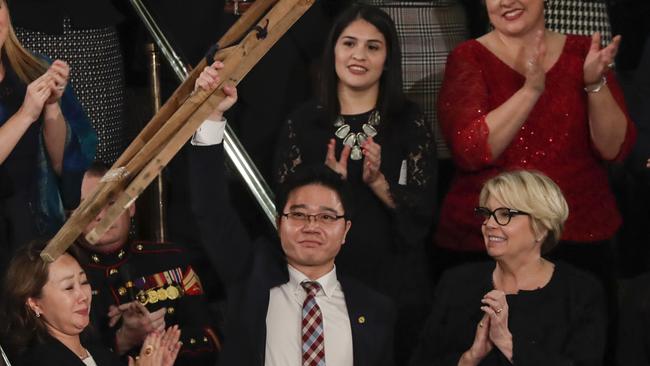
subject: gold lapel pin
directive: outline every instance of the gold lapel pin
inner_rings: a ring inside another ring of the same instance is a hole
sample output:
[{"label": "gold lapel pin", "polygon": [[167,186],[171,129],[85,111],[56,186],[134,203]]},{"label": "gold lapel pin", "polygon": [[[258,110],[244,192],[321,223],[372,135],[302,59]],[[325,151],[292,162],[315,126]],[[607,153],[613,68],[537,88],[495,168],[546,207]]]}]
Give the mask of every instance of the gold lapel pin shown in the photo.
[{"label": "gold lapel pin", "polygon": [[360,324],[364,324],[366,320],[364,316],[359,316],[358,319],[358,323]]}]

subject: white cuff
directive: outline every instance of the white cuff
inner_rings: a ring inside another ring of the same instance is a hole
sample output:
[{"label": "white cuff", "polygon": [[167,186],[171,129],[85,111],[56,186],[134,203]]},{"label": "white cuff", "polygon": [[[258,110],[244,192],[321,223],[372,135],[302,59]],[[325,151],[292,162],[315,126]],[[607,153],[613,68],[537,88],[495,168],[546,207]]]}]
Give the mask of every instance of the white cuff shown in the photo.
[{"label": "white cuff", "polygon": [[221,121],[215,121],[207,119],[205,120],[193,135],[191,140],[191,144],[195,146],[208,146],[220,144],[223,142],[224,132],[227,120],[223,117]]}]

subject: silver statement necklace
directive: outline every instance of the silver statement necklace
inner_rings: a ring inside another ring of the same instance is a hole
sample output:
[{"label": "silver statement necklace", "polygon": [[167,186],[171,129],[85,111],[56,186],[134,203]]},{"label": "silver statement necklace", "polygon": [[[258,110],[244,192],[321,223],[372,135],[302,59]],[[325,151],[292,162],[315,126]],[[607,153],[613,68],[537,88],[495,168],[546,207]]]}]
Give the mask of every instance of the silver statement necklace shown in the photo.
[{"label": "silver statement necklace", "polygon": [[334,122],[334,126],[336,129],[334,134],[338,138],[342,140],[343,144],[351,147],[350,159],[355,160],[361,160],[363,156],[362,153],[361,146],[369,137],[373,137],[378,134],[377,127],[380,123],[380,115],[378,111],[374,110],[370,114],[367,122],[362,125],[362,132],[353,132],[350,125],[346,123],[343,117],[339,115]]}]

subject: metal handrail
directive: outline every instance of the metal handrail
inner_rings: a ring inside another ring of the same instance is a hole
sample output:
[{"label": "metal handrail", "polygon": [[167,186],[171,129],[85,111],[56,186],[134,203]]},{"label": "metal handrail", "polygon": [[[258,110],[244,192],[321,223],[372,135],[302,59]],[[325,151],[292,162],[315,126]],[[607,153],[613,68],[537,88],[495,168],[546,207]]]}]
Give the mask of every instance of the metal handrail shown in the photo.
[{"label": "metal handrail", "polygon": [[9,361],[7,356],[4,351],[4,350],[1,345],[0,347],[0,351],[2,358],[3,361],[5,366],[11,366],[11,365],[10,361]]},{"label": "metal handrail", "polygon": [[[225,151],[231,162],[238,172],[272,226],[277,229],[276,214],[272,191],[257,168],[230,126],[226,125],[224,140]],[[187,77],[189,73],[180,57],[173,49],[171,45],[141,0],[130,0],[134,9],[143,22],[167,62],[168,62],[179,82],[183,82]]]},{"label": "metal handrail", "polygon": [[178,76],[182,76],[181,82],[186,78],[189,73],[189,71],[183,62],[182,62],[180,57],[175,51],[161,30],[148,10],[140,0],[130,0],[131,4],[136,12],[140,17],[158,47],[174,72]]}]

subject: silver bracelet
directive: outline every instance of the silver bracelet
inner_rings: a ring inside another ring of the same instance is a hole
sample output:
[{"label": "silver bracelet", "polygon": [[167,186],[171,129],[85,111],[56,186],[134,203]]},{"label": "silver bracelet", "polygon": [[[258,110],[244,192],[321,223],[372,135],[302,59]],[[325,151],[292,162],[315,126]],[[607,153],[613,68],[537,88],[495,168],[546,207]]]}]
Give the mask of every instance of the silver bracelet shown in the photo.
[{"label": "silver bracelet", "polygon": [[584,87],[585,92],[590,93],[595,93],[599,92],[602,88],[603,86],[607,85],[607,80],[604,74],[603,76],[602,74],[601,79],[598,83],[594,84],[591,84]]}]

